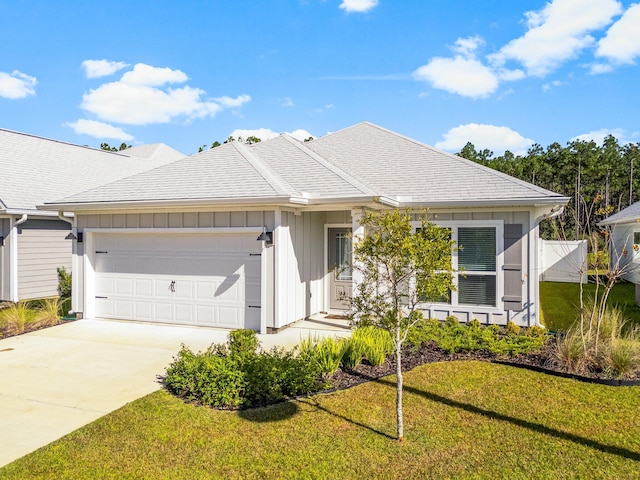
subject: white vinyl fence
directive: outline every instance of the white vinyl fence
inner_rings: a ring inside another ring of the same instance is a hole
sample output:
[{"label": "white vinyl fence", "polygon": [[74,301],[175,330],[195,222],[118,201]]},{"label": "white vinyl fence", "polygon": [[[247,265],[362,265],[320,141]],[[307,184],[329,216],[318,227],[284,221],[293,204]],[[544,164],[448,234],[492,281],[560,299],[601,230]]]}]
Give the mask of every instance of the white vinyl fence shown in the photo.
[{"label": "white vinyl fence", "polygon": [[587,240],[575,241],[557,241],[541,240],[541,250],[540,254],[541,264],[541,281],[548,281],[574,283],[580,283],[582,275],[582,282],[587,282]]}]

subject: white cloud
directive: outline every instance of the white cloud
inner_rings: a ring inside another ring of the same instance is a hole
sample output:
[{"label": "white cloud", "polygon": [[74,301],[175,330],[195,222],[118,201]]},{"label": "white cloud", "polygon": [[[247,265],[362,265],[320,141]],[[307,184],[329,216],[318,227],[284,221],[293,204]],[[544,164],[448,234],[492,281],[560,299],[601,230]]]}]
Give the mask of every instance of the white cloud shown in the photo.
[{"label": "white cloud", "polygon": [[278,100],[279,101],[281,106],[284,107],[292,107],[296,105],[290,97],[285,97]]},{"label": "white cloud", "polygon": [[248,95],[244,94],[234,98],[226,96],[221,97],[213,99],[217,102],[222,106],[226,108],[235,108],[239,107],[243,104],[249,102],[252,98]]},{"label": "white cloud", "polygon": [[576,136],[570,139],[570,141],[595,141],[597,144],[602,145],[604,140],[607,136],[612,135],[618,140],[619,144],[623,145],[633,140],[627,139],[627,135],[625,130],[620,128],[616,129],[608,129],[604,128],[602,129],[593,131]]},{"label": "white cloud", "polygon": [[122,62],[117,62],[104,59],[100,60],[85,60],[81,64],[85,71],[86,78],[97,78],[110,75],[129,66],[129,64]]},{"label": "white cloud", "polygon": [[[241,138],[245,139],[251,136],[257,137],[263,141],[278,137],[281,134],[268,128],[259,128],[257,129],[236,129],[229,135],[236,139]],[[287,132],[295,139],[302,141],[314,135],[303,129],[297,129],[292,132]]]},{"label": "white cloud", "polygon": [[349,14],[353,12],[358,13],[364,13],[371,10],[379,4],[379,0],[343,0],[339,7]]},{"label": "white cloud", "polygon": [[83,95],[81,108],[103,121],[135,125],[143,125],[169,122],[176,118],[195,119],[214,115],[225,108],[237,107],[250,100],[249,95],[242,95],[234,99],[230,97],[222,97],[212,100],[202,99],[206,92],[198,88],[187,86],[175,88],[166,84],[185,83],[189,78],[183,71],[166,68],[160,68],[138,63],[132,70],[125,72],[118,81],[105,83]]},{"label": "white cloud", "polygon": [[524,155],[529,147],[536,142],[531,139],[525,138],[517,132],[507,127],[482,124],[472,123],[458,126],[451,129],[443,135],[444,140],[435,144],[435,148],[451,151],[459,151],[465,146],[467,142],[471,142],[477,150],[488,149],[494,152],[498,155],[502,155],[506,149],[517,155]]},{"label": "white cloud", "polygon": [[640,4],[633,4],[629,8],[622,16],[607,32],[606,36],[599,41],[596,56],[601,57],[606,57],[611,61],[618,64],[629,64],[633,63],[636,57],[640,56],[640,27]]},{"label": "white cloud", "polygon": [[603,74],[606,73],[613,71],[613,66],[609,64],[595,63],[590,66],[590,70],[589,73],[593,75]]},{"label": "white cloud", "polygon": [[20,99],[31,95],[35,95],[35,85],[38,83],[36,78],[25,74],[17,70],[15,70],[11,73],[0,72],[0,96],[9,99]]},{"label": "white cloud", "polygon": [[413,74],[415,79],[428,82],[433,87],[467,97],[486,97],[497,90],[499,83],[498,78],[494,72],[477,60],[472,58],[465,58],[459,55],[454,58],[446,58],[438,57],[434,58],[427,64],[418,68]]},{"label": "white cloud", "polygon": [[512,60],[522,64],[530,75],[544,76],[566,61],[574,57],[582,50],[596,42],[589,33],[603,28],[611,23],[613,17],[621,12],[621,4],[615,0],[552,0],[541,11],[531,11],[526,13],[528,30],[523,36],[509,42],[496,53],[488,57],[492,65],[499,67]]},{"label": "white cloud", "polygon": [[75,122],[66,123],[65,126],[71,127],[77,134],[89,135],[98,138],[108,138],[126,141],[132,140],[134,137],[128,134],[120,128],[108,124],[93,120],[84,119],[80,119]]},{"label": "white cloud", "polygon": [[555,81],[552,81],[542,85],[542,89],[545,93],[553,88],[556,88],[566,84],[566,82],[561,81],[557,80],[553,80]]},{"label": "white cloud", "polygon": [[316,138],[316,137],[307,131],[303,129],[297,129],[289,133],[291,136],[300,141],[303,141],[310,137]]}]

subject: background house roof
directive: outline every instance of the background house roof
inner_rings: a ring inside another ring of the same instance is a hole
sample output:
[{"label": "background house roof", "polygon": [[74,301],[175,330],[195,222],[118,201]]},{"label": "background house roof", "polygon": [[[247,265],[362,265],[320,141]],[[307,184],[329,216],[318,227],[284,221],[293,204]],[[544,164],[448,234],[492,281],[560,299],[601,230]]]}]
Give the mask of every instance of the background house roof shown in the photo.
[{"label": "background house roof", "polygon": [[291,203],[287,198],[318,203],[338,199],[346,201],[366,197],[388,197],[401,203],[430,205],[493,202],[500,204],[535,204],[539,202],[566,202],[562,196],[456,156],[439,151],[411,139],[369,123],[365,122],[307,143],[300,142],[285,134],[273,139],[249,145],[232,142],[151,170],[64,198],[53,205],[188,201],[227,200],[278,198]]},{"label": "background house roof", "polygon": [[634,223],[640,220],[640,201],[634,203],[628,207],[615,214],[610,216],[599,223],[601,225],[608,225],[622,223]]},{"label": "background house roof", "polygon": [[144,145],[118,152],[105,151],[66,143],[8,130],[0,129],[0,208],[5,211],[23,211],[36,210],[36,206],[50,200],[82,191],[171,162],[185,155],[163,144]]}]

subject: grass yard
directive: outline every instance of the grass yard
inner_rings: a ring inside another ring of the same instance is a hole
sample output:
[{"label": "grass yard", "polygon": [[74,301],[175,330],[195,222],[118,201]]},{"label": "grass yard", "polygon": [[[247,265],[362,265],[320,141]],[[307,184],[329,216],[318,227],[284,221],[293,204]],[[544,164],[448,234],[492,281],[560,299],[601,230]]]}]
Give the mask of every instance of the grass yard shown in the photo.
[{"label": "grass yard", "polygon": [[218,411],[186,404],[163,391],[149,395],[1,469],[0,478],[82,479],[87,478],[190,478],[314,478],[321,479],[364,478],[505,478],[512,479],[551,478],[638,478],[640,456],[640,387],[618,388],[586,384],[511,367],[475,361],[459,361],[425,365],[405,374],[405,443],[399,443],[391,438],[395,431],[395,377],[390,377],[332,394],[316,396],[259,409],[238,412]]},{"label": "grass yard", "polygon": [[[579,284],[554,282],[540,282],[540,298],[542,322],[547,328],[553,331],[566,330],[577,317],[577,310],[579,303]],[[609,304],[621,308],[628,319],[640,325],[640,307],[635,305],[635,285],[627,282],[615,285],[610,294]],[[593,295],[595,291],[595,284],[585,284],[584,288],[586,293]]]}]

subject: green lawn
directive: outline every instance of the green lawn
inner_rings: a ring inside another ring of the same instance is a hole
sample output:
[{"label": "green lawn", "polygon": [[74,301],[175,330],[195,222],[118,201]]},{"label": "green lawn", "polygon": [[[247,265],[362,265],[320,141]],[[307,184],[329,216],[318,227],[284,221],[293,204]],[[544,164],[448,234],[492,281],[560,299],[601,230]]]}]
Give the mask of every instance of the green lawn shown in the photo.
[{"label": "green lawn", "polygon": [[343,391],[241,412],[218,411],[186,404],[163,391],[145,397],[1,469],[0,478],[92,479],[97,478],[194,478],[310,478],[325,479],[362,478],[497,478],[520,479],[543,478],[638,478],[640,454],[640,387],[618,388],[587,384],[501,365],[472,361],[459,361],[425,365],[405,374],[405,443],[399,443],[391,438],[395,431],[395,380],[393,376]]},{"label": "green lawn", "polygon": [[[540,282],[540,299],[543,324],[552,331],[566,330],[577,317],[577,307],[579,303],[579,284],[552,282]],[[620,307],[628,319],[640,325],[640,307],[635,305],[635,285],[627,282],[615,285],[610,294],[609,304]],[[584,288],[586,293],[593,295],[595,288],[595,284],[585,284]]]}]

